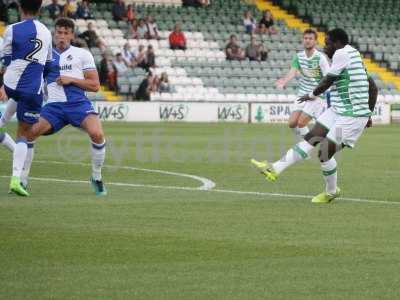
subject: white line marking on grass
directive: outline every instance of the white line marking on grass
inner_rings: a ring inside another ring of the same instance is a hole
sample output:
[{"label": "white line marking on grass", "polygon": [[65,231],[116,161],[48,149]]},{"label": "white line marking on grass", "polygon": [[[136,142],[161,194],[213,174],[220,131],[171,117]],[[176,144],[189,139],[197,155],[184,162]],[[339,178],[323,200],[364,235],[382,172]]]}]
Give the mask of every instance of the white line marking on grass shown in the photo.
[{"label": "white line marking on grass", "polygon": [[[201,192],[218,193],[222,193],[242,195],[251,195],[264,197],[266,196],[279,198],[294,199],[292,198],[311,199],[313,196],[305,195],[288,194],[278,193],[261,192],[247,191],[242,191],[222,189],[215,189],[207,190],[196,188],[189,187],[171,186],[154,185],[144,184],[135,184],[115,182],[107,182],[107,185],[116,186],[138,188],[162,189],[169,190],[176,190]],[[337,200],[344,201],[363,203],[386,204],[395,205],[399,205],[400,202],[384,201],[368,199],[350,198],[344,197]],[[31,180],[47,182],[71,183],[80,184],[89,184],[89,181],[79,180],[60,179],[54,178],[40,178],[32,177]],[[0,176],[0,178],[9,178],[9,176]],[[270,201],[274,199],[264,199]]]},{"label": "white line marking on grass", "polygon": [[[200,187],[194,188],[196,190],[209,190],[213,189],[216,185],[212,180],[202,177],[194,175],[182,173],[168,171],[153,169],[149,169],[141,168],[126,166],[108,165],[104,165],[103,168],[111,168],[128,170],[135,171],[140,171],[174,176],[188,178],[198,181],[202,184]],[[47,161],[35,160],[34,163],[49,164],[68,165],[72,165],[87,166],[91,167],[92,165],[88,163],[73,162],[51,161]]]}]

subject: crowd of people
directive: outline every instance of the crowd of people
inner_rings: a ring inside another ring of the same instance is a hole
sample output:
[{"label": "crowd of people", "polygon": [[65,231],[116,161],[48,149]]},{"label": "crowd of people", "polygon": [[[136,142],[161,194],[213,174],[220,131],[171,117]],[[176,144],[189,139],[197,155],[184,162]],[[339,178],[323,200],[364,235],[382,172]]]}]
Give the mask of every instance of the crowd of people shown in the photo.
[{"label": "crowd of people", "polygon": [[[99,48],[102,55],[99,70],[101,83],[116,91],[118,85],[117,78],[126,75],[130,69],[141,68],[149,74],[153,74],[156,67],[156,58],[153,46],[139,45],[137,49],[132,49],[129,43],[126,43],[121,51],[114,55],[107,49],[105,41],[98,35],[94,23],[89,21],[87,25],[87,30],[76,35],[75,45],[91,48]],[[244,47],[241,46],[236,35],[232,34],[228,43],[225,48],[226,60],[238,60],[263,61],[267,60],[269,51],[262,43],[258,43],[256,36],[266,34],[277,34],[277,30],[274,26],[274,22],[271,12],[267,9],[258,23],[249,10],[244,13],[243,24],[245,32],[251,35],[250,43]],[[117,22],[127,22],[129,26],[129,38],[134,39],[161,40],[156,21],[153,16],[143,16],[139,18],[134,5],[126,5],[124,0],[114,0],[111,11],[113,20]],[[59,0],[52,0],[51,4],[47,5],[45,9],[50,17],[54,19],[61,17],[90,20],[93,16],[89,0],[66,0],[63,5],[59,4]],[[167,73],[160,77],[149,75],[144,79],[135,96],[145,99],[149,98],[144,95],[148,92],[158,91],[164,92],[168,89],[163,86],[169,86]],[[168,38],[170,50],[187,50],[187,40],[180,23],[176,23]],[[205,7],[210,6],[210,0],[183,0],[184,6]],[[0,8],[14,5],[15,0],[0,0]],[[1,12],[7,11],[1,8]]]}]

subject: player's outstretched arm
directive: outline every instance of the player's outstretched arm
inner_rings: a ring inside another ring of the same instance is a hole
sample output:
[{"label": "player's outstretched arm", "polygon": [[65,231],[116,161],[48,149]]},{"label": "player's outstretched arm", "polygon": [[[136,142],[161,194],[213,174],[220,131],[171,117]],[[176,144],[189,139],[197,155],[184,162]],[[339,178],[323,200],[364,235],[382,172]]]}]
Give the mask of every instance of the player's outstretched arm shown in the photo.
[{"label": "player's outstretched arm", "polygon": [[369,108],[372,113],[374,111],[378,96],[378,89],[376,84],[372,78],[370,77],[368,77],[369,87],[369,99],[368,104],[369,102]]},{"label": "player's outstretched arm", "polygon": [[297,102],[302,102],[306,101],[313,100],[318,96],[322,94],[330,88],[336,79],[338,77],[331,74],[329,74],[325,76],[323,78],[318,85],[310,95],[306,95],[297,100],[299,101]]},{"label": "player's outstretched arm", "polygon": [[289,72],[287,73],[285,77],[279,79],[276,83],[276,87],[280,89],[283,89],[287,84],[288,83],[295,78],[298,72],[298,70],[294,68],[291,68]]},{"label": "player's outstretched arm", "polygon": [[100,88],[99,76],[97,70],[91,70],[84,72],[84,79],[79,79],[71,77],[65,76],[61,76],[57,79],[57,83],[64,86],[67,85],[72,85],[70,84],[77,86],[86,91],[93,92],[97,92]]}]

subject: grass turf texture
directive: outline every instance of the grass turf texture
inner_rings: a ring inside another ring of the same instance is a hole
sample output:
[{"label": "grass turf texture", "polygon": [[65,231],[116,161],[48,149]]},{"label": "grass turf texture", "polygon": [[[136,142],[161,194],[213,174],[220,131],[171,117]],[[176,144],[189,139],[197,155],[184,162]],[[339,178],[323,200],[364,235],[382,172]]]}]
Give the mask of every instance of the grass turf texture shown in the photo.
[{"label": "grass turf texture", "polygon": [[[350,202],[338,200],[330,205],[312,205],[309,199],[163,189],[140,187],[108,186],[108,198],[95,198],[89,184],[42,181],[31,181],[32,197],[25,199],[7,194],[8,178],[1,177],[0,212],[0,299],[309,299],[397,299],[400,295],[398,270],[400,266],[400,209],[399,188],[400,177],[399,126],[373,127],[363,136],[354,150],[347,150],[338,157],[339,182],[346,197],[395,202],[399,204]],[[250,157],[275,159],[294,142],[290,131],[283,126],[224,124],[108,124],[104,127],[108,137],[107,165],[117,165],[104,171],[106,182],[132,183],[169,186],[198,187],[200,183],[192,179],[141,171],[121,170],[118,166],[131,166],[192,174],[208,178],[217,183],[217,189],[265,192],[313,196],[324,189],[318,162],[314,159],[296,166],[287,172],[274,184],[268,183],[249,166]],[[66,164],[33,163],[33,177],[73,180],[89,180],[90,166],[68,165],[71,160],[89,163],[89,142],[82,133],[68,128],[57,136],[41,139],[37,145],[35,160],[40,161],[60,161]],[[0,176],[9,176],[11,168],[11,155],[0,149]]]}]

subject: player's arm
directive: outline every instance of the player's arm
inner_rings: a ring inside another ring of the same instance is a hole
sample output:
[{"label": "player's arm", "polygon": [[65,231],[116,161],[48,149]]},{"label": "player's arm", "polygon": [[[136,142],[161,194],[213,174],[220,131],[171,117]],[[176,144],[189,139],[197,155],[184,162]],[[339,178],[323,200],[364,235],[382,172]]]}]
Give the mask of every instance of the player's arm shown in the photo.
[{"label": "player's arm", "polygon": [[369,102],[369,108],[371,112],[373,112],[375,108],[378,96],[378,88],[374,80],[370,77],[368,77],[369,87],[369,92],[368,90],[369,95],[369,99],[368,104]]},{"label": "player's arm", "polygon": [[79,79],[65,76],[61,76],[57,79],[57,83],[61,85],[67,85],[71,84],[76,86],[86,91],[93,92],[97,92],[100,88],[100,84],[99,77],[94,59],[90,52],[86,51],[82,53],[81,63],[81,67],[83,71],[84,75],[84,79]]},{"label": "player's arm", "polygon": [[350,62],[350,58],[347,52],[343,51],[341,49],[336,51],[332,59],[332,64],[327,74],[323,78],[315,89],[308,95],[306,95],[297,100],[301,102],[313,100],[317,97],[322,94],[326,91],[332,86],[335,81]]},{"label": "player's arm", "polygon": [[79,79],[71,77],[65,76],[61,76],[57,79],[57,83],[60,85],[74,85],[86,91],[92,92],[96,92],[100,89],[100,85],[99,76],[97,70],[89,70],[84,72],[84,79]]},{"label": "player's arm", "polygon": [[289,72],[286,75],[286,76],[278,80],[277,79],[276,86],[277,88],[282,89],[292,80],[296,77],[299,71],[295,68],[291,68]]},{"label": "player's arm", "polygon": [[293,58],[291,62],[291,66],[290,70],[286,75],[286,76],[280,79],[276,82],[276,87],[280,89],[282,89],[292,80],[297,76],[300,70],[300,64],[297,53]]}]

